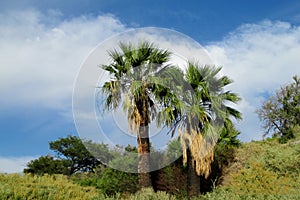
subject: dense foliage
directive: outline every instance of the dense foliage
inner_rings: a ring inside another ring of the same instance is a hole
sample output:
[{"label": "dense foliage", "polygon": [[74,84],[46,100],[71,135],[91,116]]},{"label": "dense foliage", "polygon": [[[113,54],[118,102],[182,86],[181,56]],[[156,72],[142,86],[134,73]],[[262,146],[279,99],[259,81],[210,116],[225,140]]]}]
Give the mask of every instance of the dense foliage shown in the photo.
[{"label": "dense foliage", "polygon": [[137,191],[139,189],[138,184],[138,178],[137,174],[128,173],[115,170],[111,168],[107,168],[103,166],[96,168],[94,173],[93,174],[89,173],[78,173],[71,176],[72,180],[78,183],[82,186],[92,186],[99,190],[102,194],[109,195],[114,195],[118,193],[133,193]]}]

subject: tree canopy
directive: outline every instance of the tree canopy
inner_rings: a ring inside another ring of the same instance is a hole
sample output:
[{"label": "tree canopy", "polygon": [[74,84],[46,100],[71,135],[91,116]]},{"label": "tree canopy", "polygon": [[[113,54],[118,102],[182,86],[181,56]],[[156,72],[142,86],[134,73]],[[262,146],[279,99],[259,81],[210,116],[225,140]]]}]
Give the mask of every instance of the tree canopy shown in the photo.
[{"label": "tree canopy", "polygon": [[69,173],[70,173],[68,168],[70,165],[69,161],[67,160],[56,159],[52,156],[50,155],[46,155],[48,156],[42,156],[37,159],[33,160],[32,160],[27,164],[27,168],[24,169],[24,173],[28,173],[40,175],[47,174],[60,174],[69,175]]}]

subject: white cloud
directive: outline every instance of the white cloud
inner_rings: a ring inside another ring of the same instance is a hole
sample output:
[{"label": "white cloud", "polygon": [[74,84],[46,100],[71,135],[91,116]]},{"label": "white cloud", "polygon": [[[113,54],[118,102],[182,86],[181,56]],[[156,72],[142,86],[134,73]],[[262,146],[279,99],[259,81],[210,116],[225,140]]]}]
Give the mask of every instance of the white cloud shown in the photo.
[{"label": "white cloud", "polygon": [[31,10],[26,11],[13,11],[0,14],[1,19],[5,19],[0,21],[0,53],[1,57],[0,64],[0,85],[1,97],[0,104],[2,109],[8,106],[25,105],[36,105],[59,109],[66,107],[70,108],[73,84],[75,78],[81,64],[88,55],[91,50],[100,42],[109,37],[126,29],[114,16],[108,15],[103,15],[96,17],[90,17],[82,16],[54,23],[49,22],[54,21],[57,14],[52,12],[48,15],[44,15],[37,11]]},{"label": "white cloud", "polygon": [[0,157],[0,173],[19,173],[23,172],[23,169],[26,168],[27,163],[32,160],[35,159],[37,159],[37,157],[31,156],[25,156],[23,157]]},{"label": "white cloud", "polygon": [[240,126],[242,133],[241,138],[245,140],[260,139],[263,131],[260,127],[260,123],[254,111],[259,108],[263,99],[265,93],[273,93],[282,85],[287,84],[292,81],[293,75],[299,74],[300,60],[300,27],[293,26],[289,23],[281,22],[264,21],[258,24],[247,24],[243,25],[235,31],[231,33],[222,41],[210,45],[206,47],[215,63],[223,66],[223,73],[231,77],[236,82],[229,88],[238,93],[243,97],[243,101],[238,107],[243,113],[244,119]]}]

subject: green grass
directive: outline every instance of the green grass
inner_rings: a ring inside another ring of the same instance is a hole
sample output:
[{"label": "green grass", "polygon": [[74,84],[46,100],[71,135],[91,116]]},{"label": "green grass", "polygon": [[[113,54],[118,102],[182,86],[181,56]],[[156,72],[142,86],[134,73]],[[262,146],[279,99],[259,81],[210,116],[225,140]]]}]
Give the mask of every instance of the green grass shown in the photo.
[{"label": "green grass", "polygon": [[67,176],[59,175],[55,175],[33,176],[29,174],[24,175],[14,174],[10,174],[6,175],[0,174],[0,200],[30,200],[36,199],[59,200],[66,200],[70,199],[74,200],[91,199],[98,196],[98,192],[95,188],[91,187],[82,187],[68,180]]}]

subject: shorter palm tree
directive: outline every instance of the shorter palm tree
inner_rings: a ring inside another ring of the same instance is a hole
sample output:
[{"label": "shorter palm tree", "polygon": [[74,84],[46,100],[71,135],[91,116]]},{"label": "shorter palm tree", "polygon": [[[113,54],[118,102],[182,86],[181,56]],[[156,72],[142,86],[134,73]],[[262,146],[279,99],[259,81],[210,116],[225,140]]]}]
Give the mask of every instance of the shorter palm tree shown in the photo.
[{"label": "shorter palm tree", "polygon": [[241,115],[237,110],[227,105],[228,102],[235,103],[241,99],[236,94],[229,91],[224,91],[224,87],[233,82],[226,76],[217,77],[217,76],[221,69],[210,66],[200,66],[189,61],[184,76],[185,83],[181,86],[183,87],[181,95],[175,97],[173,101],[173,108],[170,113],[166,112],[166,109],[161,112],[162,118],[169,119],[173,119],[167,125],[171,127],[173,131],[178,130],[183,151],[183,161],[188,167],[188,190],[189,196],[197,195],[200,191],[200,179],[199,175],[204,175],[206,178],[210,174],[211,164],[214,158],[214,147],[218,140],[220,135],[224,129],[224,122],[230,120],[230,117],[240,119]]}]

